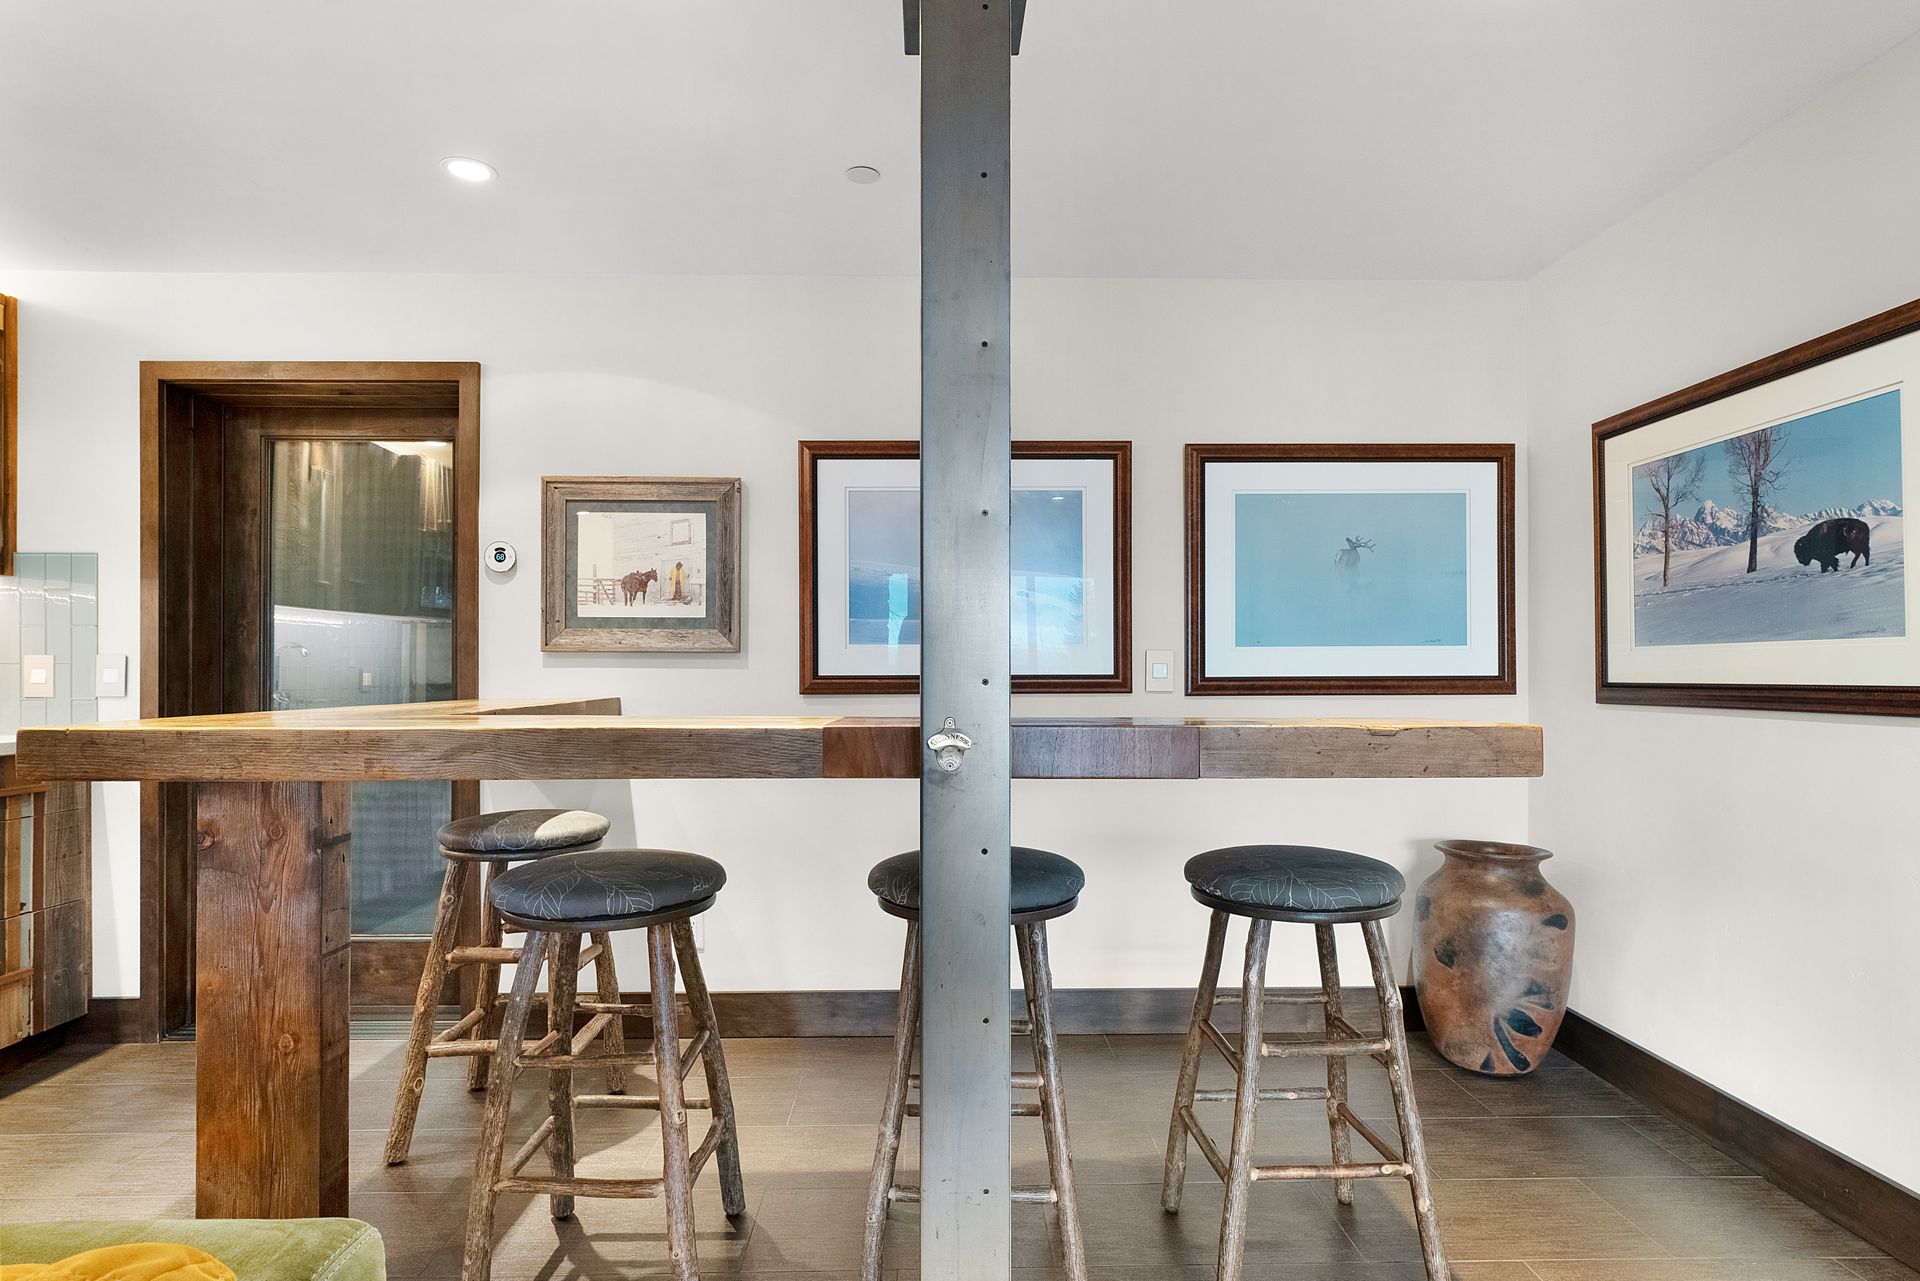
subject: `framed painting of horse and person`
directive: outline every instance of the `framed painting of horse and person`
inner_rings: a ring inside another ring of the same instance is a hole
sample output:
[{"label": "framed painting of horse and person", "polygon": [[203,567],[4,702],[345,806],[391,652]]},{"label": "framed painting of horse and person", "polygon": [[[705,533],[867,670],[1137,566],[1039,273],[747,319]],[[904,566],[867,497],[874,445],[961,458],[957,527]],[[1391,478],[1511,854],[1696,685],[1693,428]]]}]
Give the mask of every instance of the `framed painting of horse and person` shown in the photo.
[{"label": "framed painting of horse and person", "polygon": [[547,651],[737,652],[741,648],[740,481],[734,478],[545,477],[542,482],[542,531],[543,649]]}]

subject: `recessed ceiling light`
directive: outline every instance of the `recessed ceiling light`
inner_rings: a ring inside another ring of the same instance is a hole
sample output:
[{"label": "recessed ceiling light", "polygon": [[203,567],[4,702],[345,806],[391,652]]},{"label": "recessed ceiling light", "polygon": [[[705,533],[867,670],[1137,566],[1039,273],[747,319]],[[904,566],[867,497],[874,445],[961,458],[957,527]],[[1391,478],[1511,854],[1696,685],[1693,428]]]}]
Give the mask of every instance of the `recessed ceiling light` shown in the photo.
[{"label": "recessed ceiling light", "polygon": [[859,165],[848,168],[845,172],[846,179],[856,184],[867,185],[876,183],[881,180],[882,174],[878,169],[870,166]]},{"label": "recessed ceiling light", "polygon": [[482,161],[466,157],[455,156],[446,158],[441,162],[448,173],[458,179],[468,182],[479,183],[493,180],[497,175],[496,170],[490,165]]}]

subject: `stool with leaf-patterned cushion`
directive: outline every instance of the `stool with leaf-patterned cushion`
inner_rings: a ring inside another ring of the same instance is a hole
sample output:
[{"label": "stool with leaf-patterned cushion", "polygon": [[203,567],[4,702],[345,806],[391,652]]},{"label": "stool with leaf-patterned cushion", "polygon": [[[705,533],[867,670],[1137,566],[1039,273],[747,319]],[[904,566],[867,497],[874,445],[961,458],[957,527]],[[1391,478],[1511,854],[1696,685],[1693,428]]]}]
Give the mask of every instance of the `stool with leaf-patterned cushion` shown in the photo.
[{"label": "stool with leaf-patterned cushion", "polygon": [[[1440,1242],[1423,1135],[1412,1091],[1400,993],[1394,977],[1381,922],[1398,911],[1405,878],[1387,863],[1346,851],[1295,845],[1247,845],[1209,851],[1190,859],[1184,871],[1194,898],[1213,911],[1206,955],[1176,1089],[1163,1181],[1163,1207],[1171,1214],[1180,1210],[1190,1136],[1225,1185],[1216,1281],[1240,1281],[1252,1183],[1268,1180],[1331,1179],[1340,1204],[1352,1204],[1354,1179],[1388,1177],[1408,1179],[1428,1281],[1445,1281],[1449,1275]],[[1256,1118],[1262,1101],[1325,1100],[1331,1141],[1331,1162],[1324,1164],[1254,1165]],[[1333,929],[1339,923],[1359,923],[1363,932],[1382,1012],[1382,1030],[1378,1037],[1356,1029],[1343,1012]],[[1313,924],[1317,940],[1322,986],[1310,993],[1269,992],[1265,984],[1272,923]],[[1386,1066],[1402,1144],[1397,1152],[1351,1111],[1347,1094],[1347,1056],[1368,1054]],[[1323,1041],[1264,1041],[1264,1007],[1277,1003],[1323,1006]],[[1326,1057],[1326,1086],[1261,1087],[1260,1072],[1263,1058]],[[1249,920],[1243,986],[1239,993],[1217,993],[1229,917]],[[1234,1102],[1232,1143],[1224,1158],[1194,1117],[1195,1102]],[[1210,1043],[1236,1071],[1235,1088],[1200,1090],[1197,1085],[1200,1061]],[[1241,1006],[1241,1027],[1237,1045],[1211,1021],[1216,1004]],[[1350,1136],[1356,1133],[1379,1154],[1377,1161],[1356,1160]]]}]

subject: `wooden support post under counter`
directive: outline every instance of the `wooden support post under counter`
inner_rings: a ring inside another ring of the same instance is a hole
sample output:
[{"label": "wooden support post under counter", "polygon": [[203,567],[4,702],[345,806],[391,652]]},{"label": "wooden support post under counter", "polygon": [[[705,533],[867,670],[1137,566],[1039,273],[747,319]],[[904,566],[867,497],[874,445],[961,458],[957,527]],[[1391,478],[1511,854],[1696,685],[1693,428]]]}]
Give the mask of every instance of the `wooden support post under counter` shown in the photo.
[{"label": "wooden support post under counter", "polygon": [[[477,701],[163,719],[21,730],[17,765],[23,779],[131,780],[198,783],[198,1207],[202,1216],[301,1217],[347,1213],[346,784],[371,780],[490,780],[700,778],[918,778],[918,723],[912,719],[810,717],[659,719],[620,716],[618,700]],[[1018,718],[1013,725],[1014,774],[1026,778],[1333,778],[1533,777],[1542,770],[1542,730],[1526,724],[1314,719],[1151,720]]]}]

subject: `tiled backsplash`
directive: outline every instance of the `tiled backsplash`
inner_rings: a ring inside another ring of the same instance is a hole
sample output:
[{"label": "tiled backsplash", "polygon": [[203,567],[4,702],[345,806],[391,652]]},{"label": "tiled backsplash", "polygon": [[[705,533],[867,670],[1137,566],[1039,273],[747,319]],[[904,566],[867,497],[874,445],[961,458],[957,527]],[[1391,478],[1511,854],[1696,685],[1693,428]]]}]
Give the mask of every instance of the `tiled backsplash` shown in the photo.
[{"label": "tiled backsplash", "polygon": [[[98,644],[98,553],[16,553],[14,577],[0,579],[0,733],[11,733],[22,725],[89,723],[98,720],[95,685]],[[33,655],[50,655],[55,662],[51,698],[22,698],[22,658]]]}]

